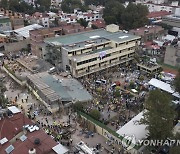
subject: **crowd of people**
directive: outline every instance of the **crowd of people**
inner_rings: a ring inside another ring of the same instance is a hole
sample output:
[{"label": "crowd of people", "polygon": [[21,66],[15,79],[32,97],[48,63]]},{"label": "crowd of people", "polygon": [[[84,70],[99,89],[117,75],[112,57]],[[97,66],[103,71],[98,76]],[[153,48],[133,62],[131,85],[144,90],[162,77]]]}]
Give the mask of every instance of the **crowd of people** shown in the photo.
[{"label": "crowd of people", "polygon": [[115,68],[109,71],[103,71],[97,74],[89,75],[91,76],[80,79],[80,81],[93,96],[94,98],[93,103],[91,103],[84,107],[84,111],[89,114],[91,110],[96,109],[101,113],[101,115],[100,121],[101,121],[106,124],[111,124],[114,128],[116,130],[123,125],[133,118],[133,117],[143,109],[143,104],[145,100],[146,94],[146,90],[142,89],[139,90],[137,94],[132,92],[130,88],[134,88],[132,87],[131,86],[128,90],[128,86],[130,86],[130,82],[133,81],[135,86],[139,84],[139,85],[143,83],[143,81],[139,78],[142,74],[133,67],[135,66],[129,66],[129,68],[123,67],[125,68]]}]

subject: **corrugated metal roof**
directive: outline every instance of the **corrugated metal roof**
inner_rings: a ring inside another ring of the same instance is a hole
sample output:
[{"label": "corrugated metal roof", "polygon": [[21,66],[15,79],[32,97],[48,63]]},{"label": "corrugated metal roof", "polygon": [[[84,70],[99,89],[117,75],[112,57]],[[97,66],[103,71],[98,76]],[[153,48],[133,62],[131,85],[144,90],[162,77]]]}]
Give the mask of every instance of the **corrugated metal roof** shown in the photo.
[{"label": "corrugated metal roof", "polygon": [[33,25],[25,26],[25,27],[14,30],[14,32],[20,36],[22,36],[26,38],[27,38],[31,37],[29,35],[29,31],[32,30],[43,28],[43,26],[36,24],[31,24]]}]

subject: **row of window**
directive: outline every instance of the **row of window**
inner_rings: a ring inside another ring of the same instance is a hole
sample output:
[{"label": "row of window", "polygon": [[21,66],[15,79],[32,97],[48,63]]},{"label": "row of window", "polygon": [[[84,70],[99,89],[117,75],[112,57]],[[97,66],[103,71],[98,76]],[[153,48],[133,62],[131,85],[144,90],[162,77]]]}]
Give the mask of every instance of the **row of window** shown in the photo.
[{"label": "row of window", "polygon": [[[92,68],[95,67],[96,65],[99,65],[100,68],[103,65],[103,66],[107,64],[108,65],[107,63],[108,61],[103,62],[98,64],[95,64],[90,66],[88,66],[88,68],[82,68],[77,70],[79,73],[80,71],[86,70],[86,71],[90,71],[90,68]],[[124,55],[125,56],[119,57],[119,58],[114,58],[114,59],[112,59],[109,61],[109,64],[113,63],[113,61],[120,59],[119,60],[126,59],[127,58],[127,55]],[[132,54],[131,55],[128,55],[128,57],[131,57],[132,56]],[[103,65],[103,64],[105,64]],[[87,69],[87,70],[86,69]]]},{"label": "row of window", "polygon": [[[95,58],[91,59],[80,62],[77,63],[77,66],[88,63],[94,61],[98,60],[96,59],[98,58]],[[123,59],[127,57],[127,55],[125,55],[120,57],[119,56],[119,60]],[[133,53],[129,54],[128,53],[128,57],[131,57],[135,54]],[[117,57],[115,58],[110,60],[110,64],[111,62],[112,61],[117,60],[118,58]],[[108,57],[111,55],[109,54],[108,54],[103,58]],[[99,64],[102,64],[108,62],[106,61],[101,63]],[[96,64],[95,63],[95,65],[96,65]]]},{"label": "row of window", "polygon": [[[103,59],[107,57],[110,57],[111,56],[110,52],[109,54],[106,54],[106,55],[102,57],[98,57],[90,59],[83,61],[77,63],[77,66],[88,63],[92,62],[97,60],[98,58],[102,60]],[[121,50],[119,51],[112,54],[114,55],[118,53],[118,52],[121,53],[122,53],[123,50]],[[132,50],[134,48],[132,47],[133,48],[128,48],[128,51]],[[126,49],[125,50],[126,52]],[[126,55],[125,54],[125,56],[126,56]]]},{"label": "row of window", "polygon": [[93,50],[93,48],[96,50],[98,46],[99,47],[105,48],[107,44],[108,45],[110,43],[106,43],[102,45],[98,45],[94,47],[92,47],[87,48],[75,51],[69,51],[68,54],[76,55],[76,53],[80,51],[82,55],[83,51],[91,49]]}]

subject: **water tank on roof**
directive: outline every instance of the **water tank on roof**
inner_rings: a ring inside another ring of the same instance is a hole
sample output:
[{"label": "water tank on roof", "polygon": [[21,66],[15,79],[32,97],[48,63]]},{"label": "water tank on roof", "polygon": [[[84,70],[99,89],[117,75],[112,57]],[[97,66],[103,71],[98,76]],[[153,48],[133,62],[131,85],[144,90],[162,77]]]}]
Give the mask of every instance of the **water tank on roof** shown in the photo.
[{"label": "water tank on roof", "polygon": [[36,154],[36,149],[34,148],[30,149],[29,149],[28,153],[31,154]]},{"label": "water tank on roof", "polygon": [[34,141],[35,146],[36,145],[39,145],[40,143],[40,139],[38,138],[37,137]]}]

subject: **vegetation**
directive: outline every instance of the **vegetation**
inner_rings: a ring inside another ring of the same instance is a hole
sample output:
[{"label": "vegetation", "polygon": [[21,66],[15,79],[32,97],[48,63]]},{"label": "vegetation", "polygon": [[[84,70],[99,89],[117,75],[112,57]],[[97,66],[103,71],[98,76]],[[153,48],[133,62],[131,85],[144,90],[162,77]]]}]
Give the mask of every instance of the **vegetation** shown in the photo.
[{"label": "vegetation", "polygon": [[178,71],[178,75],[177,73],[175,80],[174,78],[174,83],[175,89],[179,94],[180,92],[180,68]]},{"label": "vegetation", "polygon": [[161,26],[166,30],[170,30],[174,27],[169,25],[168,25],[164,23],[157,23],[157,25]]},{"label": "vegetation", "polygon": [[61,5],[61,8],[63,12],[69,13],[73,13],[73,12],[75,8],[79,8],[83,11],[86,11],[87,9],[87,7],[83,5],[82,4],[80,0],[64,0]]},{"label": "vegetation", "polygon": [[8,103],[8,100],[4,97],[4,93],[6,90],[6,88],[0,80],[0,107],[1,105],[4,109],[5,108],[7,103]]},{"label": "vegetation", "polygon": [[[171,147],[170,150],[170,154],[179,154],[180,148],[180,146],[174,145],[176,146]],[[180,133],[176,133],[178,134],[175,134],[175,140],[180,140]]]},{"label": "vegetation", "polygon": [[73,108],[77,111],[83,111],[83,104],[80,102],[75,102],[77,103],[73,104]]},{"label": "vegetation", "polygon": [[5,8],[3,9],[8,9],[12,11],[17,12],[23,13],[32,14],[37,11],[42,12],[50,10],[50,6],[51,2],[50,0],[39,0],[35,1],[35,7],[34,7],[31,5],[30,5],[24,1],[18,0],[9,0],[11,1],[6,0],[2,0],[0,3],[0,7]]},{"label": "vegetation", "polygon": [[98,29],[98,27],[96,25],[92,24],[91,28],[94,29]]},{"label": "vegetation", "polygon": [[81,23],[79,24],[85,28],[88,26],[88,23],[85,19],[81,19],[76,22]]},{"label": "vegetation", "polygon": [[146,124],[149,132],[149,135],[150,139],[160,139],[164,140],[172,136],[173,123],[174,117],[175,119],[175,114],[173,110],[170,97],[165,93],[160,91],[161,90],[153,90],[155,91],[151,91],[147,100],[145,104],[145,108],[147,109],[147,112],[144,113],[144,117],[141,121],[140,123]]},{"label": "vegetation", "polygon": [[[104,5],[109,1],[107,0],[84,0],[86,6],[87,5],[97,5],[95,6],[100,5],[106,6]],[[120,0],[116,0],[120,3],[122,3],[126,2],[127,0]],[[129,2],[133,2],[135,0],[128,0],[129,1]]]},{"label": "vegetation", "polygon": [[99,120],[101,116],[99,111],[96,109],[94,109],[90,111],[89,115],[93,118],[97,120]]},{"label": "vegetation", "polygon": [[147,7],[140,4],[136,5],[137,4],[130,3],[126,8],[117,0],[111,0],[113,1],[108,1],[105,6],[104,13],[104,15],[103,16],[106,23],[107,24],[117,24],[121,26],[125,29],[129,30],[130,29],[141,27],[147,24],[148,24],[148,19],[147,17],[148,13],[148,9]]}]

